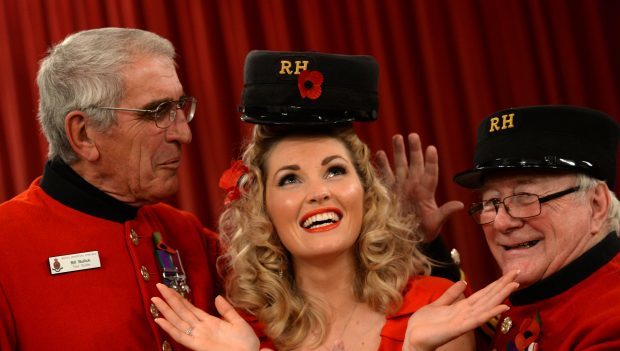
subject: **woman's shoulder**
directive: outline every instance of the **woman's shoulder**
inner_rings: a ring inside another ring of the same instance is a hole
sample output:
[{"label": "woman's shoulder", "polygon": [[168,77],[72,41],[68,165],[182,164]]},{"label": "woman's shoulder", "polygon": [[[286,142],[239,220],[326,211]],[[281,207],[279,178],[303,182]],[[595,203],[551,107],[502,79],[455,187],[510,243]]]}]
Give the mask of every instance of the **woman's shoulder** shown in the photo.
[{"label": "woman's shoulder", "polygon": [[455,283],[445,278],[431,276],[421,275],[417,275],[409,279],[403,296],[406,301],[408,297],[415,296],[425,296],[431,299],[427,302],[432,302],[447,290],[447,289]]},{"label": "woman's shoulder", "polygon": [[395,315],[410,315],[418,309],[432,302],[438,298],[454,283],[447,279],[438,277],[421,275],[417,275],[410,278],[403,294],[403,304]]}]

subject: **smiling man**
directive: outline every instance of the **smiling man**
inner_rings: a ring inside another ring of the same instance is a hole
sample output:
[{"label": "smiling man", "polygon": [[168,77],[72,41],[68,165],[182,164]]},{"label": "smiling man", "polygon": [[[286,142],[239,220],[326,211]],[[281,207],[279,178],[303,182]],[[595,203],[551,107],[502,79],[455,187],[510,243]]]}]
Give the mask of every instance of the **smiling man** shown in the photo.
[{"label": "smiling man", "polygon": [[203,228],[196,217],[160,202],[178,191],[178,173],[183,147],[190,142],[192,135],[188,124],[194,117],[196,100],[186,95],[177,75],[174,62],[175,50],[169,41],[153,33],[137,29],[102,28],[75,33],[54,46],[41,62],[37,81],[40,95],[39,120],[49,145],[48,159],[43,174],[23,193],[0,205],[0,245],[2,249],[0,283],[0,350],[183,350],[153,322],[159,313],[149,298],[157,294],[156,283],[164,283],[205,309],[213,311],[216,284],[215,261],[218,250],[217,235]]},{"label": "smiling man", "polygon": [[494,342],[495,350],[620,350],[620,241],[618,234],[620,217],[618,200],[613,192],[616,175],[617,149],[619,130],[618,124],[603,112],[572,106],[550,105],[515,108],[497,112],[488,117],[480,124],[473,169],[455,175],[455,182],[465,187],[475,189],[481,201],[472,204],[469,212],[474,221],[482,226],[490,250],[504,273],[516,269],[520,270],[517,280],[521,287],[509,297],[511,308],[500,317]]}]

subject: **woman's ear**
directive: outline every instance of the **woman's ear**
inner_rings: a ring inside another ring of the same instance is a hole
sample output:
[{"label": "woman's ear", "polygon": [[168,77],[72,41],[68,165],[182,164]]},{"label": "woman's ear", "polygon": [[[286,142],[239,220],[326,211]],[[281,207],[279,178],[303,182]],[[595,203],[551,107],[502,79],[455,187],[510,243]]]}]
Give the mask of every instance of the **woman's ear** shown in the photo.
[{"label": "woman's ear", "polygon": [[94,161],[99,158],[100,154],[94,141],[92,138],[94,131],[93,127],[87,124],[87,117],[83,111],[79,111],[75,110],[68,113],[65,117],[65,132],[69,142],[73,150],[78,156],[81,159],[89,161]]},{"label": "woman's ear", "polygon": [[608,187],[604,182],[597,182],[597,185],[593,189],[593,193],[590,202],[592,212],[591,223],[591,234],[598,234],[606,228],[609,208],[611,204],[611,200]]}]

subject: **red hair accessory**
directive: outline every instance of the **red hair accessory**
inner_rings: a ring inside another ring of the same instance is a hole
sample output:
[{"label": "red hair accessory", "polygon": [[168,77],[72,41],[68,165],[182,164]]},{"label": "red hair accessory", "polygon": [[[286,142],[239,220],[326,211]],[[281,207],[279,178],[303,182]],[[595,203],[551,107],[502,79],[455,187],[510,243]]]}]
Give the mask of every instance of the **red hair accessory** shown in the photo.
[{"label": "red hair accessory", "polygon": [[250,172],[248,168],[241,160],[235,160],[231,162],[231,166],[222,175],[219,180],[219,187],[223,189],[227,192],[225,199],[224,204],[227,205],[233,201],[239,199],[241,195],[239,188],[239,182],[242,176]]},{"label": "red hair accessory", "polygon": [[321,84],[324,82],[324,78],[321,72],[317,71],[303,70],[305,71],[300,72],[298,79],[298,87],[302,98],[308,98],[314,100],[320,97],[322,93],[322,89]]}]

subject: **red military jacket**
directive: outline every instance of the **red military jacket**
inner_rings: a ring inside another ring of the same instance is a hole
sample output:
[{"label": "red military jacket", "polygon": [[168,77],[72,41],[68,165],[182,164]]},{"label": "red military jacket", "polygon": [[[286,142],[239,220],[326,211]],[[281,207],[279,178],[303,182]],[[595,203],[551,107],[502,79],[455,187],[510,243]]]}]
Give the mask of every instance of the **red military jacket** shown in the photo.
[{"label": "red military jacket", "polygon": [[[126,205],[104,194],[82,179],[66,165],[47,163],[43,177],[34,181],[29,189],[0,206],[0,350],[179,350],[183,349],[152,321],[158,312],[151,303],[150,298],[159,295],[154,284],[162,281],[162,272],[155,254],[154,232],[161,233],[164,243],[173,249],[178,250],[190,290],[189,298],[196,306],[209,312],[214,313],[213,299],[217,292],[215,262],[218,252],[217,235],[204,229],[195,216],[164,204],[144,206],[138,209]],[[69,262],[57,259],[62,256],[95,251],[101,267],[63,273],[70,268]]]},{"label": "red military jacket", "polygon": [[554,274],[531,286],[516,292],[510,298],[511,309],[500,316],[495,335],[494,350],[501,351],[533,350],[542,351],[599,351],[620,350],[620,240],[615,233],[611,233],[602,241],[580,257]]}]

